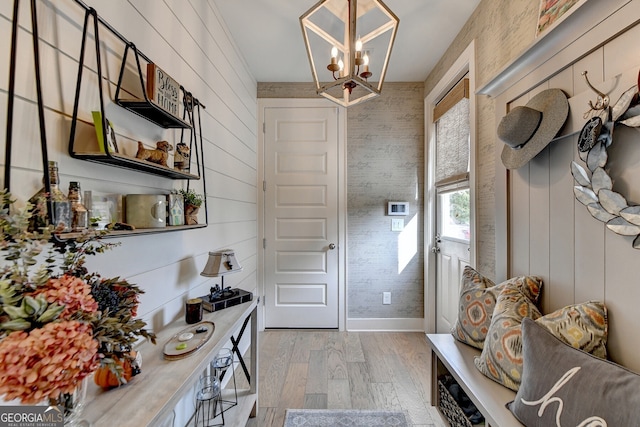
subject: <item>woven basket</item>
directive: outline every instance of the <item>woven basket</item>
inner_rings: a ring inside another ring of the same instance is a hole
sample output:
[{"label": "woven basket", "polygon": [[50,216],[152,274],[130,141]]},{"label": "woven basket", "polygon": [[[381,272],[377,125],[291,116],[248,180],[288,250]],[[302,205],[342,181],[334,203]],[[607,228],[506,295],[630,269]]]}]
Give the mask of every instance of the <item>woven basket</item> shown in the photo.
[{"label": "woven basket", "polygon": [[473,426],[445,386],[439,379],[438,381],[439,403],[439,408],[441,412],[450,425],[452,427],[471,427]]}]

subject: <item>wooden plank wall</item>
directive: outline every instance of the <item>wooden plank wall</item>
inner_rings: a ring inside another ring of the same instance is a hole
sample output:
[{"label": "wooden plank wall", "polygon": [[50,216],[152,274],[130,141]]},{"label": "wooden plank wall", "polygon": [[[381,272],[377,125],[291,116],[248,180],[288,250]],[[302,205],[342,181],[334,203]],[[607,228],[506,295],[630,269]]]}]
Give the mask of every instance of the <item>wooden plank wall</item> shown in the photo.
[{"label": "wooden plank wall", "polygon": [[[210,251],[229,247],[234,249],[244,271],[227,277],[224,284],[252,291],[256,286],[256,204],[257,84],[237,50],[212,0],[168,0],[164,1],[132,0],[85,0],[108,22],[206,105],[202,118],[208,207],[208,228],[120,239],[121,246],[103,255],[88,259],[88,267],[106,277],[121,276],[145,289],[138,314],[156,330],[184,315],[184,302],[188,298],[206,294],[210,286],[220,282],[219,278],[205,278],[199,275]],[[184,182],[70,158],[67,152],[70,119],[72,114],[84,11],[74,0],[38,0],[37,4],[49,159],[59,162],[61,188],[66,192],[70,181],[80,181],[83,190],[125,194],[166,194],[173,188],[183,188]],[[20,8],[15,116],[13,132],[12,191],[23,203],[41,187],[42,172],[31,42],[31,16],[28,2],[23,1]],[[161,139],[179,143],[179,132],[163,130],[109,102],[106,110],[116,130],[121,151],[131,154],[139,140],[150,146]],[[0,1],[0,8],[0,95],[0,130],[0,152],[4,153],[9,59],[13,1]],[[99,109],[94,50],[88,50],[80,105],[80,140],[94,136],[90,111]],[[124,48],[123,44],[105,30],[100,33],[107,100],[113,97]],[[127,80],[130,86],[133,62],[128,61]],[[201,181],[191,183],[197,191],[202,191]],[[0,158],[3,173],[6,162]]]},{"label": "wooden plank wall", "polygon": [[[640,49],[635,41],[640,37],[640,26],[635,26],[612,40],[607,42],[572,64],[558,66],[560,71],[523,95],[508,103],[508,108],[524,104],[537,93],[548,88],[561,88],[571,99],[570,117],[563,131],[564,137],[553,142],[525,167],[508,173],[509,247],[509,275],[534,274],[544,278],[542,310],[547,313],[570,304],[593,300],[604,300],[609,310],[609,352],[613,360],[639,372],[640,332],[636,315],[640,292],[637,281],[640,251],[632,248],[633,237],[620,236],[607,229],[603,223],[593,218],[582,204],[575,200],[573,192],[574,181],[569,167],[572,160],[584,165],[579,158],[576,145],[579,132],[586,121],[583,115],[588,109],[587,100],[595,100],[595,94],[589,90],[581,73],[587,69],[590,81],[603,92],[610,94],[612,104],[616,102],[623,91],[635,85],[640,67]],[[614,143],[609,150],[610,158],[607,166],[614,181],[614,190],[620,192],[631,204],[640,202],[640,188],[636,188],[640,177],[640,131],[619,126],[614,133]]]}]

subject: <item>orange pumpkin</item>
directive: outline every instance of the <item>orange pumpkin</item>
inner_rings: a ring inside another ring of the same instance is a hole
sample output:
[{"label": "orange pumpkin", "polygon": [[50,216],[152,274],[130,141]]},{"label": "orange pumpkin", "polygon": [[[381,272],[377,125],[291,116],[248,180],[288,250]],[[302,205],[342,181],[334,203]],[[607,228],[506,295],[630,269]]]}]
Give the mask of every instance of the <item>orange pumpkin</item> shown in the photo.
[{"label": "orange pumpkin", "polygon": [[[100,366],[94,374],[94,382],[99,386],[105,389],[122,386],[116,374],[107,366]],[[121,377],[128,382],[132,376],[132,368],[131,363],[128,359],[120,360],[116,358],[113,359],[123,367]]]}]

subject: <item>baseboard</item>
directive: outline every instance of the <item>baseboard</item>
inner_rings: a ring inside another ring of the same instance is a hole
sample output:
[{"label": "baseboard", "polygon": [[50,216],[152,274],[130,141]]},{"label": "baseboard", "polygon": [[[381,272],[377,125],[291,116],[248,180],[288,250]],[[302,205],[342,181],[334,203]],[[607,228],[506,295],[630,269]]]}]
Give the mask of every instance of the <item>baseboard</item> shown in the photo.
[{"label": "baseboard", "polygon": [[424,332],[424,318],[354,318],[352,319],[347,319],[347,331],[385,331],[408,332]]}]

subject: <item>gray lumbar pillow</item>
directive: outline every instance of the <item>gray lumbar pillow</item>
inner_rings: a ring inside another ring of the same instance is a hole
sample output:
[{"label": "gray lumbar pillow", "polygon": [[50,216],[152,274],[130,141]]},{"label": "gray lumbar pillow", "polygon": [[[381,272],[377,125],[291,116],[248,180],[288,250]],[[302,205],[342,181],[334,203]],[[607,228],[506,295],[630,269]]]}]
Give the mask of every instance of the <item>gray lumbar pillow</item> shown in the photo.
[{"label": "gray lumbar pillow", "polygon": [[523,373],[522,382],[514,401],[506,405],[510,410],[525,426],[575,426],[582,425],[610,427],[638,425],[640,418],[640,375],[613,363],[596,357],[567,345],[554,336],[547,330],[531,319],[525,318],[522,324],[523,354]]}]

